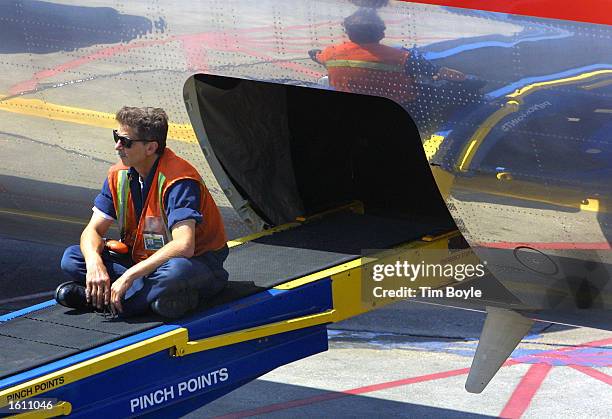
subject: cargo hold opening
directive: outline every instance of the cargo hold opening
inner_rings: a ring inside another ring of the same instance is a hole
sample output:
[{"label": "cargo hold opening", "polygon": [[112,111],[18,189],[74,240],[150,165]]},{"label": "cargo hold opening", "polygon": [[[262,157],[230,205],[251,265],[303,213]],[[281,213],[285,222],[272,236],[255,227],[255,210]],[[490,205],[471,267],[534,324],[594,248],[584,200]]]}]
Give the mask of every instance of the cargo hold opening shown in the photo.
[{"label": "cargo hold opening", "polygon": [[454,223],[439,193],[425,157],[417,129],[410,117],[399,105],[387,99],[318,89],[200,74],[194,77],[200,115],[210,147],[227,175],[240,194],[249,201],[250,206],[270,225],[278,225],[295,220],[299,216],[308,216],[358,200],[363,203],[366,214],[393,218],[416,217],[442,229],[455,227]]}]

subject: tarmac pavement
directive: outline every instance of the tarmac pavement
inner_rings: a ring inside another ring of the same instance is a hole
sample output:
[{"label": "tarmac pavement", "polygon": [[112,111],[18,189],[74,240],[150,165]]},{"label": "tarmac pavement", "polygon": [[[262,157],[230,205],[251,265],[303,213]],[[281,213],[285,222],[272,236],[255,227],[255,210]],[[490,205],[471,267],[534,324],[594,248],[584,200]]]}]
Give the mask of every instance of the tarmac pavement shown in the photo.
[{"label": "tarmac pavement", "polygon": [[[277,369],[190,414],[187,418],[222,417],[339,417],[416,417],[439,418],[503,417],[606,418],[612,410],[612,331],[538,323],[482,394],[469,394],[463,388],[485,314],[412,302],[401,302],[329,327],[330,350]],[[106,119],[89,115],[98,111],[112,115],[122,104],[149,103],[166,108],[175,124],[189,124],[181,93],[190,62],[182,54],[176,55],[174,42],[189,43],[191,34],[211,36],[218,22],[234,19],[239,27],[273,26],[270,16],[291,14],[271,7],[272,2],[242,3],[240,16],[231,15],[233,2],[227,1],[229,13],[199,17],[181,4],[168,19],[166,39],[153,50],[147,37],[135,41],[129,52],[107,49],[107,60],[95,60],[101,45],[85,46],[67,56],[65,52],[3,54],[3,76],[0,82],[0,95],[15,94],[27,102],[11,103],[3,115],[0,145],[2,151],[0,173],[0,315],[49,299],[55,286],[65,280],[58,264],[65,247],[77,242],[108,165],[116,160]],[[276,67],[256,62],[294,57],[304,60],[292,76],[297,80],[316,81],[322,74],[322,68],[306,59],[310,44],[294,46],[295,38],[312,35],[305,29],[295,29],[273,44],[263,39],[249,45],[259,53],[233,50],[227,39],[211,37],[208,58],[211,70],[229,60],[250,65],[236,68],[230,75],[272,77]],[[417,21],[406,34],[390,12],[385,17],[389,20],[388,43],[424,45],[451,37],[459,23],[466,38],[496,33],[508,36],[521,30],[511,22],[502,23],[480,17],[456,18],[443,11],[439,15],[455,21],[446,35],[440,25]],[[170,146],[196,164],[221,208],[231,238],[246,234],[210,171],[198,145],[187,136],[170,139]],[[339,37],[342,31],[338,23],[346,15],[341,8],[321,12],[313,6],[312,19],[337,22],[316,30],[321,37]],[[484,62],[494,74],[489,79],[501,83],[511,79],[517,67],[504,68]],[[35,90],[29,91],[27,82],[43,69],[50,69]],[[164,78],[174,90],[157,91],[151,77]],[[557,222],[542,211],[537,224],[543,230]],[[123,13],[139,14],[141,7],[135,2],[123,2]],[[73,107],[62,115],[52,117],[56,105]],[[515,227],[519,240],[533,225]],[[82,121],[70,122],[71,112],[78,114]],[[32,116],[27,112],[40,105],[39,115]],[[137,85],[139,96],[125,96]],[[148,9],[153,20],[158,18],[158,10]],[[141,72],[133,71],[133,62],[141,63]],[[576,221],[588,224],[591,213]],[[247,37],[231,34],[244,44]],[[584,230],[589,237],[599,232]],[[459,65],[449,58],[447,65]],[[102,0],[90,4],[107,5]],[[301,22],[286,22],[287,27]],[[171,1],[163,6],[172,9]]]},{"label": "tarmac pavement", "polygon": [[[484,417],[537,418],[541,417],[568,418],[608,418],[612,401],[612,333],[601,330],[537,323],[482,394],[470,394],[463,388],[476,346],[480,327],[485,319],[483,313],[430,306],[414,302],[402,302],[333,326],[329,332],[330,347],[328,351],[277,369],[187,416],[188,418],[215,417],[237,418],[242,417],[304,418],[319,417],[352,418],[384,417],[471,418]],[[395,333],[382,333],[370,328],[377,321],[389,328],[389,311],[395,315]]]}]

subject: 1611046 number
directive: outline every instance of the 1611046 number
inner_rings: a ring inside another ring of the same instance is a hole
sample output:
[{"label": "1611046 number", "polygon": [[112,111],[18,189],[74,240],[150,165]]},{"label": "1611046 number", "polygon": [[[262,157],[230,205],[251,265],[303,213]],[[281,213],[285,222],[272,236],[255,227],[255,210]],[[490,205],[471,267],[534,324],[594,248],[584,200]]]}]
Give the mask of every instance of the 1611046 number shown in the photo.
[{"label": "1611046 number", "polygon": [[21,411],[44,410],[49,410],[53,408],[53,404],[52,400],[46,399],[26,399],[28,400],[14,401],[9,401],[8,406],[9,410],[14,411]]}]

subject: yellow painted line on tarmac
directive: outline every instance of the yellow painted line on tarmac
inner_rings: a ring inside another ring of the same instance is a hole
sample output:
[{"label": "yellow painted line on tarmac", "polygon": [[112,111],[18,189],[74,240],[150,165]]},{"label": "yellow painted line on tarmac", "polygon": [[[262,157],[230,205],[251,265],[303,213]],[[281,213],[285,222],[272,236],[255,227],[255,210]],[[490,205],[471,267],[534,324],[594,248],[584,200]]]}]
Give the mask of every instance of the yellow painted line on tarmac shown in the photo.
[{"label": "yellow painted line on tarmac", "polygon": [[5,214],[31,218],[44,220],[49,221],[56,221],[65,223],[74,224],[85,226],[88,222],[88,220],[82,220],[75,218],[64,217],[58,216],[51,216],[41,213],[11,209],[0,208],[0,214]]},{"label": "yellow painted line on tarmac", "polygon": [[[110,129],[116,128],[115,114],[49,103],[39,99],[13,98],[4,100],[5,95],[0,95],[0,111],[2,111],[60,121]],[[191,124],[183,124],[169,123],[168,137],[175,140],[195,144],[198,142]]]}]

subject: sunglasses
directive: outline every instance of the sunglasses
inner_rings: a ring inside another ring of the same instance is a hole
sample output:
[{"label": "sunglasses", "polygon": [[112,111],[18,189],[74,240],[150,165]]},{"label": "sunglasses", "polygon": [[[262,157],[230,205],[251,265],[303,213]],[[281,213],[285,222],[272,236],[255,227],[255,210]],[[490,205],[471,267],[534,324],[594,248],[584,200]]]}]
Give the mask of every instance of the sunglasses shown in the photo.
[{"label": "sunglasses", "polygon": [[126,148],[131,148],[132,144],[135,142],[153,142],[155,141],[147,140],[133,140],[126,136],[118,135],[117,130],[113,130],[113,136],[115,143],[121,142],[122,146]]}]

